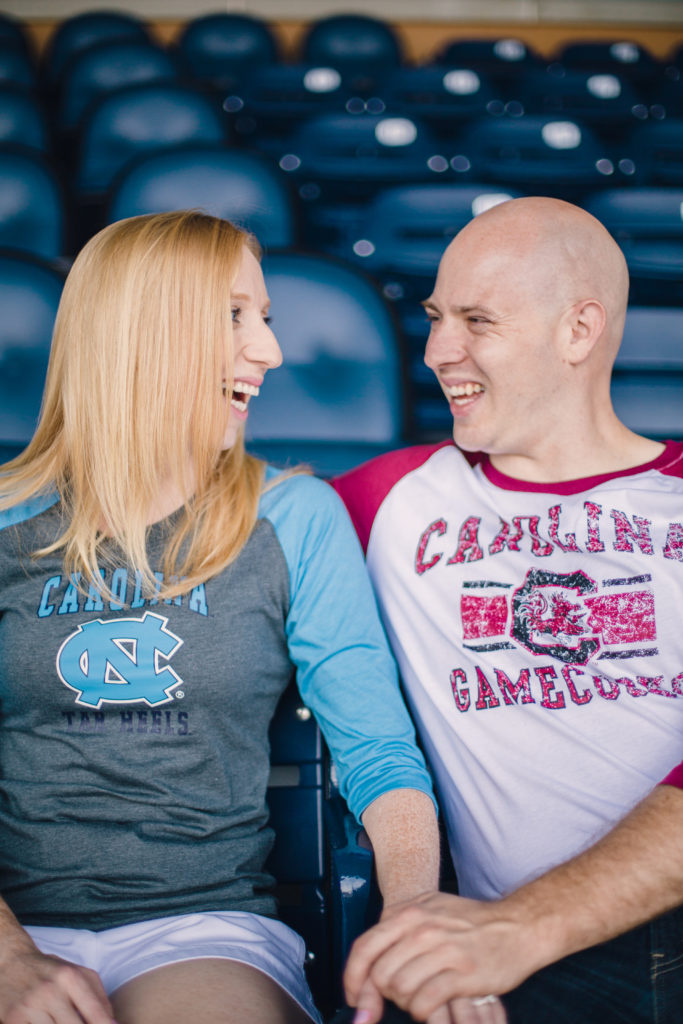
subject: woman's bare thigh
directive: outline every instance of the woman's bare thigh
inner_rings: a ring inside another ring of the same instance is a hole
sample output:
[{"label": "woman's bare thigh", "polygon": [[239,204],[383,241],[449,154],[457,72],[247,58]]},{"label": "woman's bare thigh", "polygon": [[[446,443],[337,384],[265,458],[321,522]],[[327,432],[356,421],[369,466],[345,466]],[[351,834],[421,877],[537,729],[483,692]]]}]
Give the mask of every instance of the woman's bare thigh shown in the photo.
[{"label": "woman's bare thigh", "polygon": [[239,962],[217,958],[207,958],[179,962],[155,969],[133,979],[120,987],[111,997],[116,1024],[311,1024],[310,1018],[279,985],[259,970]]}]

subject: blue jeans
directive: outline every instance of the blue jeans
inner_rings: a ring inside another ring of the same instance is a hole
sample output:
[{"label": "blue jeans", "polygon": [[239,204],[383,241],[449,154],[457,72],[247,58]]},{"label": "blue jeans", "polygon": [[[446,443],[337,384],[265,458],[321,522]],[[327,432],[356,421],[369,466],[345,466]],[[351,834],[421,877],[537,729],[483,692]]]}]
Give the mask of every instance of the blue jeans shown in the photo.
[{"label": "blue jeans", "polygon": [[[508,1016],[508,1024],[683,1024],[683,906],[613,940],[577,953],[539,971],[517,988],[503,997]],[[390,1005],[383,1019],[384,1024],[410,1024],[412,1017]],[[343,1011],[334,1020],[334,1024],[345,1024],[353,1019],[353,1011]]]}]

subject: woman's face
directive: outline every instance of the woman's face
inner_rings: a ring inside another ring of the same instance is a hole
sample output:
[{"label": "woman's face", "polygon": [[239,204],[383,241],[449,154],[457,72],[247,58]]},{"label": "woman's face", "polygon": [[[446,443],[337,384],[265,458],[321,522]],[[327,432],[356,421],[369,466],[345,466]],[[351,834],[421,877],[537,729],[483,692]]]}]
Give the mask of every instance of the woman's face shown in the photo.
[{"label": "woman's face", "polygon": [[[251,399],[257,396],[267,370],[278,367],[282,361],[282,354],[270,326],[268,313],[270,304],[261,267],[258,261],[248,248],[244,245],[241,265],[232,288],[231,303],[233,334],[233,357],[234,375],[229,420],[222,446],[223,451],[233,446],[239,431],[248,417],[248,406]],[[224,381],[223,386],[226,393],[230,382]]]}]

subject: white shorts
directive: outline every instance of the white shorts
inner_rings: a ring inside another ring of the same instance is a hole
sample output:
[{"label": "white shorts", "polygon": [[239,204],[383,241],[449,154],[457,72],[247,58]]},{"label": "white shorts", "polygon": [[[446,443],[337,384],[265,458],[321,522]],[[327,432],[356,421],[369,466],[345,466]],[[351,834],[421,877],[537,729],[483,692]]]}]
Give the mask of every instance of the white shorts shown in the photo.
[{"label": "white shorts", "polygon": [[108,995],[133,978],[159,967],[182,961],[206,958],[225,958],[252,966],[279,984],[317,1024],[323,1022],[314,1004],[304,973],[305,943],[299,935],[280,921],[245,912],[211,912],[166,917],[94,932],[82,929],[29,926],[26,930],[42,953],[56,956],[98,972]]}]

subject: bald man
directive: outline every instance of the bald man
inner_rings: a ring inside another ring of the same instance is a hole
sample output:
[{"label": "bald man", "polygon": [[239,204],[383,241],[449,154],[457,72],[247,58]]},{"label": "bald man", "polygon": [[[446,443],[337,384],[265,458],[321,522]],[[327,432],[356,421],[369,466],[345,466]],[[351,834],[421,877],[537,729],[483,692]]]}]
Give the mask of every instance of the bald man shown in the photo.
[{"label": "bald man", "polygon": [[453,417],[453,442],[407,449],[373,461],[336,481],[356,523],[410,704],[438,785],[460,896],[434,893],[391,911],[355,945],[346,972],[347,994],[358,1024],[382,1020],[383,998],[410,1013],[383,1018],[438,1023],[503,1020],[500,995],[511,1024],[682,1023],[683,1017],[683,444],[656,442],[632,433],[617,417],[610,402],[610,377],[627,310],[628,275],[621,251],[598,221],[571,204],[542,197],[508,201],[477,217],[458,234],[443,256],[433,293],[424,304],[431,325],[425,359],[440,384]]}]

